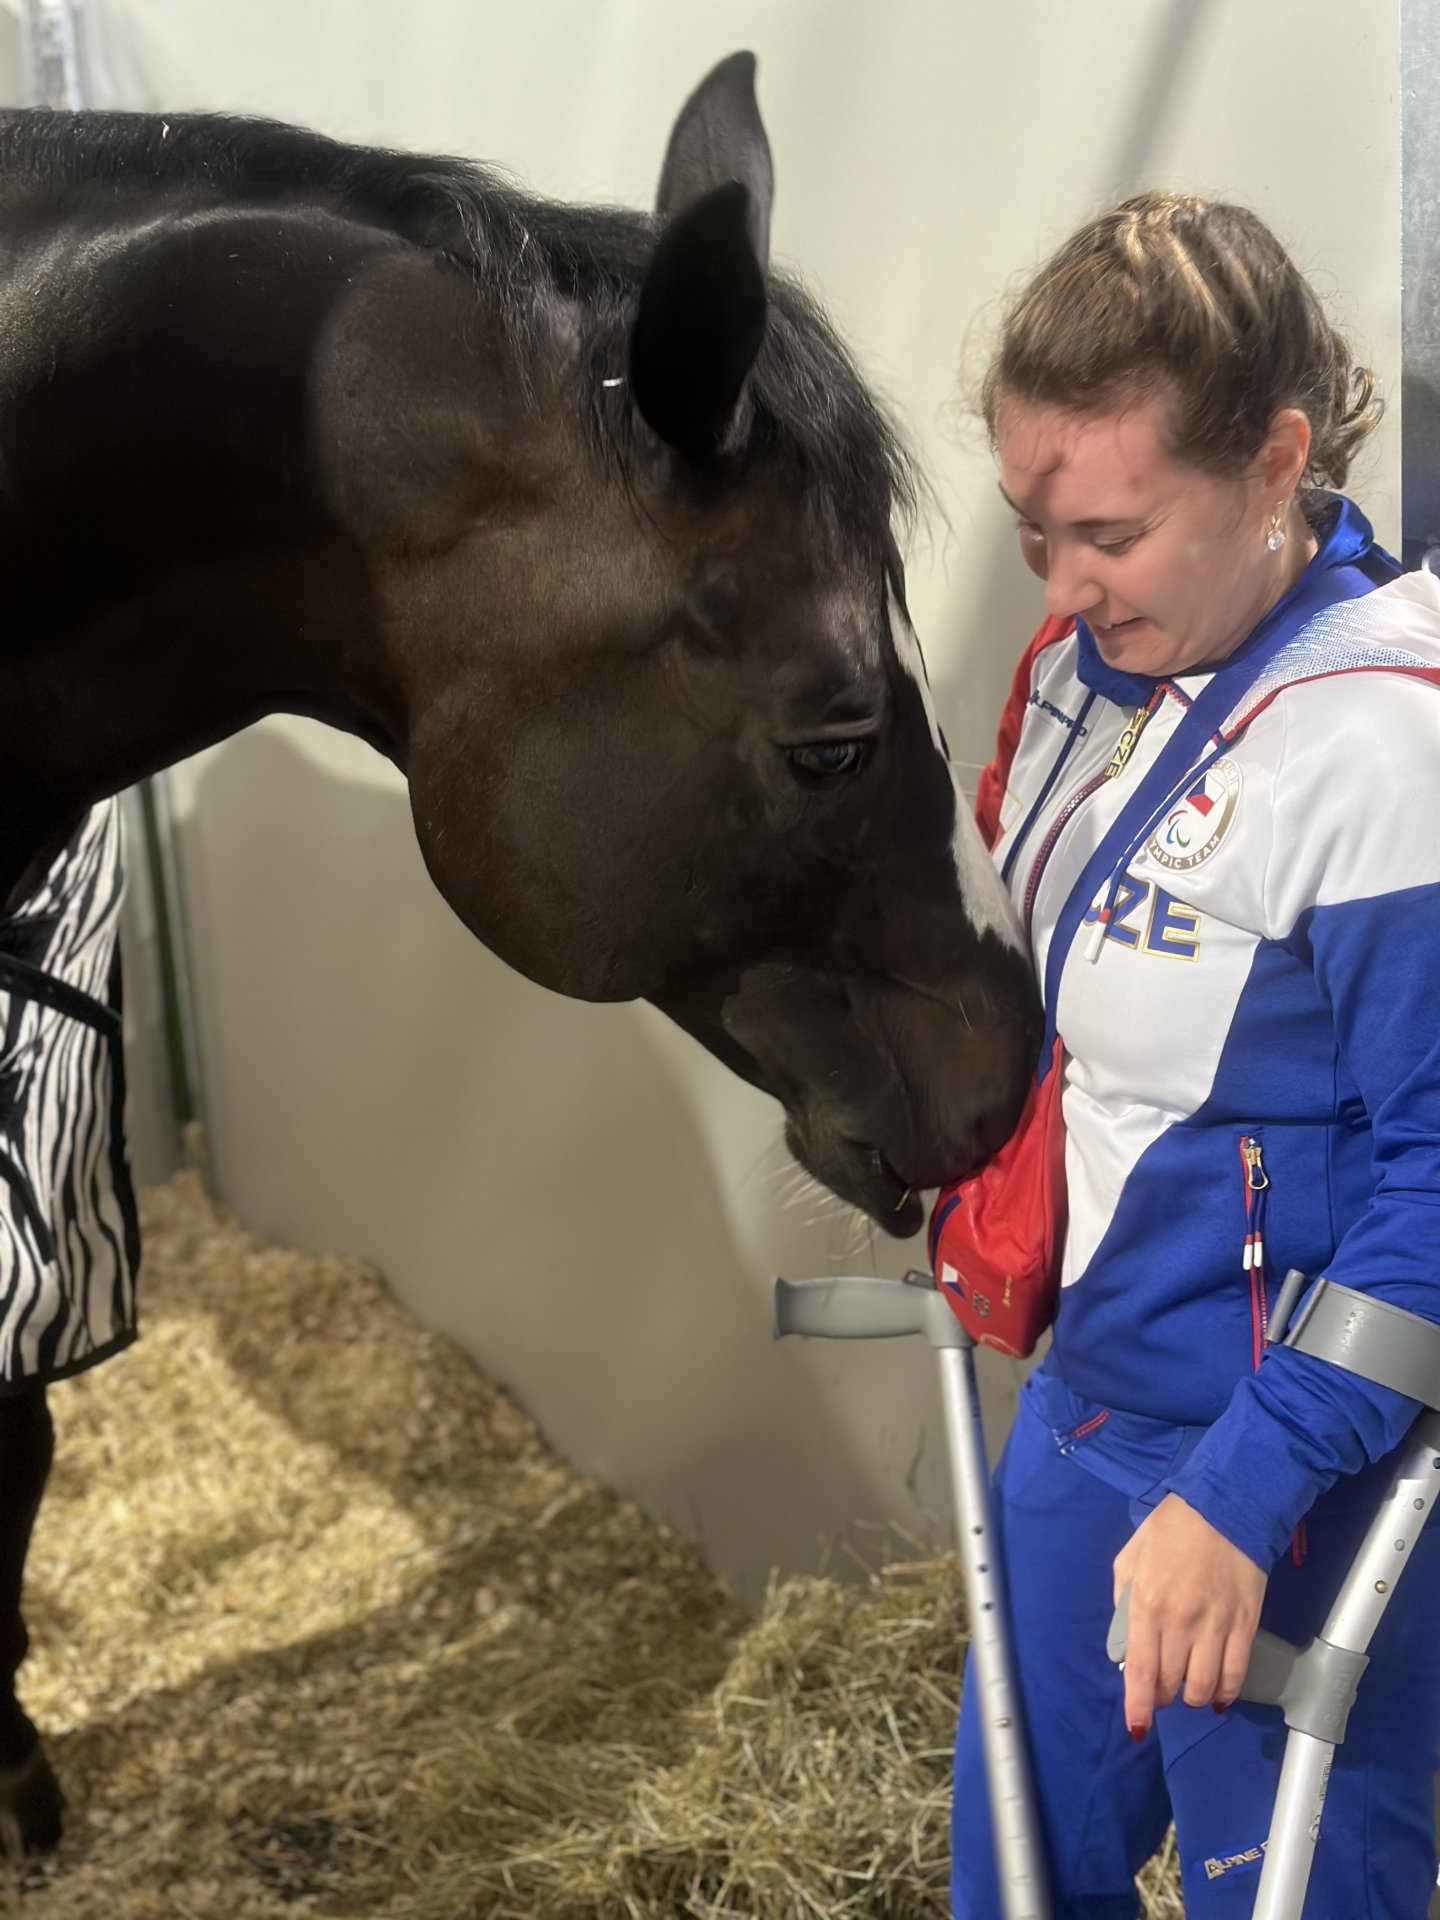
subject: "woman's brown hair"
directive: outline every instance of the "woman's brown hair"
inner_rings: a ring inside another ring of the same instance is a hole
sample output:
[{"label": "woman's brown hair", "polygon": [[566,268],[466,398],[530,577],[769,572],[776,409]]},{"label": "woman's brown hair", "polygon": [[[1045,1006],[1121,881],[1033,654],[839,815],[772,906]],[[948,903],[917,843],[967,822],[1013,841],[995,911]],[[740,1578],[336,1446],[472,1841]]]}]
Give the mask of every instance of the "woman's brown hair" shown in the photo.
[{"label": "woman's brown hair", "polygon": [[1166,389],[1175,399],[1174,457],[1228,478],[1242,473],[1258,450],[1277,411],[1292,406],[1305,412],[1313,432],[1305,485],[1342,487],[1354,452],[1383,411],[1371,373],[1356,363],[1304,277],[1266,224],[1243,207],[1154,190],[1132,197],[1080,227],[1030,280],[1011,306],[982,389],[982,409],[993,443],[1001,404],[1009,397],[1090,411]]}]

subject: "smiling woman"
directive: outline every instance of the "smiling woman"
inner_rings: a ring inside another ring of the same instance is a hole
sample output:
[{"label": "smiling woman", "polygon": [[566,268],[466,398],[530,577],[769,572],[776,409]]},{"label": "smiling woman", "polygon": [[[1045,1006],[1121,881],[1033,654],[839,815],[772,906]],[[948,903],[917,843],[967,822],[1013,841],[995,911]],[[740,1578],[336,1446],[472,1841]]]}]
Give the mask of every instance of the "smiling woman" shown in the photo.
[{"label": "smiling woman", "polygon": [[[1051,1353],[1028,1381],[997,1478],[1019,1669],[1058,1911],[1133,1915],[1132,1877],[1174,1814],[1186,1909],[1196,1919],[1251,1911],[1280,1764],[1279,1710],[1235,1705],[1258,1621],[1299,1642],[1316,1633],[1414,1412],[1414,1403],[1268,1340],[1280,1275],[1324,1274],[1417,1314],[1440,1320],[1433,1228],[1440,1201],[1440,846],[1440,583],[1399,572],[1338,486],[1378,406],[1309,288],[1266,227],[1241,209],[1152,192],[1089,221],[1034,278],[1011,311],[985,390],[987,417],[1025,563],[1045,582],[1049,618],[1022,661],[986,794],[997,797],[995,854],[1024,921],[1059,1039],[1070,1215]],[[1435,1874],[1432,1795],[1440,1720],[1440,1536],[1397,1589],[1327,1790],[1323,1863],[1304,1910],[1316,1920],[1398,1920],[1423,1911]],[[967,1691],[956,1751],[954,1890],[961,1920],[998,1916],[978,1709]],[[1128,1588],[1131,1620],[1122,1682],[1104,1651],[1112,1604]]]},{"label": "smiling woman", "polygon": [[[997,411],[996,438],[1003,493],[1017,513],[1022,556],[1046,585],[1046,607],[1053,618],[1084,618],[1104,661],[1118,669],[1155,676],[1197,670],[1226,658],[1297,579],[1315,553],[1316,539],[1295,497],[1311,441],[1308,419],[1297,407],[1279,409],[1246,470],[1243,490],[1174,454],[1176,400],[1172,392],[1138,395],[1121,410],[1086,415],[1056,404],[1007,397]],[[1272,541],[1269,528],[1279,531],[1283,519],[1287,536]]]},{"label": "smiling woman", "polygon": [[1110,664],[1152,674],[1189,670],[1226,658],[1302,572],[1316,549],[1301,488],[1342,487],[1355,449],[1380,416],[1371,374],[1352,365],[1349,349],[1270,231],[1249,210],[1153,192],[1128,201],[1078,231],[1015,305],[982,392],[983,412],[999,457],[1002,493],[1017,515],[1023,556],[1047,586],[1046,609],[1057,618],[1083,618]]}]

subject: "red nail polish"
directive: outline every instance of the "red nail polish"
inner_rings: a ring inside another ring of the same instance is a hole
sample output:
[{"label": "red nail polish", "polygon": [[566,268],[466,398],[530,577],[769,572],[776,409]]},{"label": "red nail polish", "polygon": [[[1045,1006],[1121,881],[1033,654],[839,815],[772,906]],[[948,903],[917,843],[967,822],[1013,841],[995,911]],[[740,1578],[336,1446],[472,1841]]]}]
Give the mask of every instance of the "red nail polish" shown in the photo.
[{"label": "red nail polish", "polygon": [[1128,1728],[1132,1741],[1139,1743],[1145,1739],[1147,1730],[1145,1727],[1139,1727],[1131,1724]]}]

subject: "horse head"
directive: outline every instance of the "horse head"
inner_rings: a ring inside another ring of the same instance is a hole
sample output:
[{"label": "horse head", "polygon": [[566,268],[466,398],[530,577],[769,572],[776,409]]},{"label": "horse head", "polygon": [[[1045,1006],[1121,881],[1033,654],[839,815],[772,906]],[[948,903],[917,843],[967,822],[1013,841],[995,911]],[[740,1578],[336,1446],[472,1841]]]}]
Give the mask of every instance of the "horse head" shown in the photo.
[{"label": "horse head", "polygon": [[[791,1151],[816,1178],[896,1233],[920,1224],[919,1191],[968,1170],[1008,1134],[1020,1106],[1037,1043],[1036,995],[1008,904],[953,777],[908,615],[892,522],[910,490],[903,455],[836,338],[807,298],[768,268],[772,168],[747,54],[732,57],[704,80],[678,117],[664,164],[654,225],[633,234],[634,273],[601,302],[554,283],[533,317],[537,421],[526,510],[481,529],[426,572],[423,617],[439,648],[411,629],[404,758],[421,849],[439,889],[485,943],[533,979],[568,996],[650,999],[732,1068],[783,1103]],[[483,648],[455,644],[479,604],[498,639]]]},{"label": "horse head", "polygon": [[296,129],[214,116],[0,114],[0,291],[7,331],[0,381],[0,899],[20,899],[93,801],[275,709],[308,713],[367,737],[406,773],[420,848],[439,889],[480,940],[537,982],[574,997],[647,998],[785,1107],[792,1149],[819,1179],[896,1232],[919,1224],[918,1190],[971,1168],[1014,1124],[1038,1037],[1034,988],[1004,897],[952,777],[908,618],[893,526],[914,496],[904,454],[822,314],[767,258],[772,166],[744,54],[703,81],[675,123],[654,215],[546,204],[468,163],[345,146]]}]

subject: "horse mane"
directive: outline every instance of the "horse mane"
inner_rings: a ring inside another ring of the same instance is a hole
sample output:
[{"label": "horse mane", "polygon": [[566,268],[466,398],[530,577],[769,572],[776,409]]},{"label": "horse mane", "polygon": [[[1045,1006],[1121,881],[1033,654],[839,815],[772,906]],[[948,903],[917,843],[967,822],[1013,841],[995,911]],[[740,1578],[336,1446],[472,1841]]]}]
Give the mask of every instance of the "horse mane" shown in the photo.
[{"label": "horse mane", "polygon": [[[636,412],[616,378],[625,369],[625,344],[657,229],[653,216],[619,208],[568,204],[530,195],[493,168],[463,159],[357,146],[265,119],[217,114],[66,113],[32,109],[0,113],[0,199],[37,192],[62,203],[98,183],[121,195],[181,188],[202,202],[325,206],[451,258],[480,277],[524,363],[539,348],[546,308],[561,299],[578,306],[586,329],[586,410],[599,443],[628,469]],[[914,460],[816,303],[793,278],[771,269],[767,329],[750,382],[747,437],[729,458],[778,465],[830,509],[842,530],[871,531],[891,516],[913,520],[921,483]]]}]

